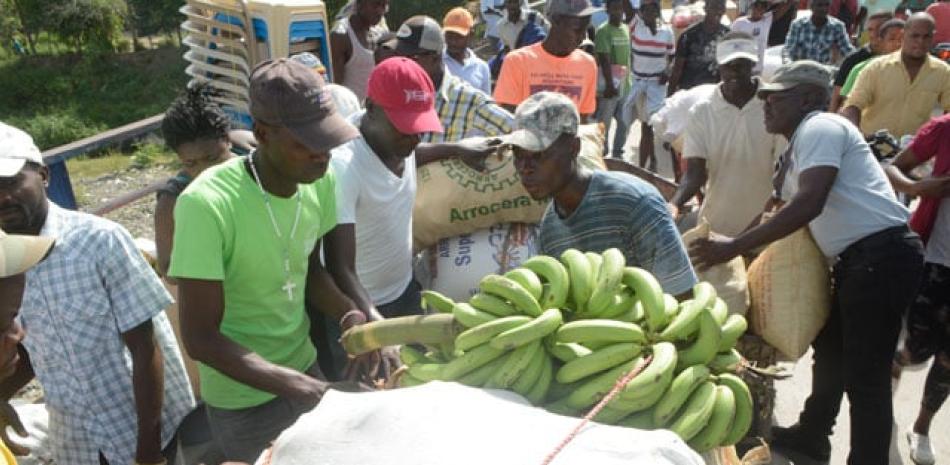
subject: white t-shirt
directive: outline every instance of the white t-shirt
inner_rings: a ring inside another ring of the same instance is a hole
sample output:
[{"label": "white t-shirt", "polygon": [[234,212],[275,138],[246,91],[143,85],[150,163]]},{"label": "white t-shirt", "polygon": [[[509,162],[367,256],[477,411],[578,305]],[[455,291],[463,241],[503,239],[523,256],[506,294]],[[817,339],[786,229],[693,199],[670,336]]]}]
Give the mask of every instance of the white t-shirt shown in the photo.
[{"label": "white t-shirt", "polygon": [[757,44],[759,60],[753,70],[756,74],[760,73],[763,67],[765,50],[769,47],[767,43],[772,22],[772,13],[768,12],[764,14],[763,18],[756,22],[751,21],[747,15],[736,19],[731,26],[732,31],[747,33],[753,37]]},{"label": "white t-shirt", "polygon": [[928,241],[926,249],[925,261],[931,263],[936,263],[950,268],[950,198],[943,198],[940,204],[936,220]]},{"label": "white t-shirt", "polygon": [[819,247],[827,257],[835,257],[856,241],[887,228],[906,224],[910,214],[909,210],[898,202],[882,168],[873,156],[860,131],[851,123],[840,115],[822,112],[814,112],[806,117],[792,137],[792,154],[782,193],[783,200],[788,201],[797,193],[800,173],[811,168],[826,166],[836,167],[838,171],[822,212],[809,223],[809,228]]},{"label": "white t-shirt", "polygon": [[[355,230],[356,252],[355,265],[359,280],[375,304],[382,305],[397,300],[412,280],[412,212],[416,190],[416,166],[414,154],[407,157],[401,178],[388,169],[363,138],[359,137],[332,150],[331,167],[337,180],[337,210],[338,224],[354,224]],[[360,114],[354,120],[359,122]]]},{"label": "white t-shirt", "polygon": [[641,78],[656,78],[658,74],[664,73],[667,68],[669,57],[673,55],[675,41],[673,32],[670,26],[658,20],[655,35],[638,15],[629,24],[631,43],[632,62],[631,66],[634,79]]},{"label": "white t-shirt", "polygon": [[764,122],[764,101],[754,97],[741,108],[726,101],[718,85],[709,100],[700,102],[691,108],[688,120],[683,153],[684,157],[705,159],[707,172],[706,193],[699,215],[708,221],[713,231],[730,236],[735,236],[742,232],[757,215],[761,213],[773,189],[772,178],[775,162],[786,146],[785,137],[767,133]]}]

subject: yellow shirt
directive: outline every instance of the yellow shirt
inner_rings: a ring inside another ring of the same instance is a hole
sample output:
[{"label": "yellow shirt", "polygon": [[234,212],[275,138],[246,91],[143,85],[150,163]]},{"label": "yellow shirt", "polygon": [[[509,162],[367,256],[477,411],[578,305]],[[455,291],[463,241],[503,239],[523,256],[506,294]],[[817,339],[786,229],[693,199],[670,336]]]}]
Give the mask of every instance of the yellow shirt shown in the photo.
[{"label": "yellow shirt", "polygon": [[0,440],[0,465],[16,465],[16,460],[14,456],[5,444]]},{"label": "yellow shirt", "polygon": [[876,59],[863,69],[847,101],[846,106],[853,105],[862,110],[861,129],[866,136],[880,129],[886,129],[896,137],[915,134],[924,123],[929,120],[935,107],[939,103],[944,112],[950,111],[950,66],[934,58],[929,56],[912,83],[899,51]]}]

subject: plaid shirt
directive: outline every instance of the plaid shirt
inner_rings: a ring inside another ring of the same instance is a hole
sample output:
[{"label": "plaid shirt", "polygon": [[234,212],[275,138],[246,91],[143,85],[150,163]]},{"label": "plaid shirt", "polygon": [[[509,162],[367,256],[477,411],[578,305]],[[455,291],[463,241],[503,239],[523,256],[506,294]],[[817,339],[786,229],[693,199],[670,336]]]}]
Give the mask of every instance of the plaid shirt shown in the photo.
[{"label": "plaid shirt", "polygon": [[794,61],[806,59],[813,60],[826,65],[832,64],[832,48],[836,47],[843,58],[855,50],[849,38],[844,23],[829,15],[826,24],[820,28],[815,25],[809,17],[797,18],[791,25],[783,50],[783,58],[787,61]]},{"label": "plaid shirt", "polygon": [[56,244],[49,257],[27,273],[27,283],[19,317],[27,335],[23,342],[29,354],[35,372],[44,389],[50,420],[49,438],[55,463],[72,465],[98,465],[100,450],[110,464],[130,464],[134,462],[138,427],[132,379],[132,362],[121,335],[149,320],[153,322],[155,339],[164,357],[164,397],[162,415],[162,446],[172,438],[182,420],[194,408],[195,403],[174,334],[163,310],[173,301],[160,281],[144,259],[127,231],[115,223],[87,214],[64,210],[50,203],[48,216],[40,235],[56,238]]},{"label": "plaid shirt", "polygon": [[439,91],[436,96],[435,107],[443,127],[443,134],[430,133],[421,138],[425,142],[455,142],[473,136],[488,136],[492,137],[510,133],[513,129],[513,115],[503,108],[497,105],[487,95],[445,71]]}]

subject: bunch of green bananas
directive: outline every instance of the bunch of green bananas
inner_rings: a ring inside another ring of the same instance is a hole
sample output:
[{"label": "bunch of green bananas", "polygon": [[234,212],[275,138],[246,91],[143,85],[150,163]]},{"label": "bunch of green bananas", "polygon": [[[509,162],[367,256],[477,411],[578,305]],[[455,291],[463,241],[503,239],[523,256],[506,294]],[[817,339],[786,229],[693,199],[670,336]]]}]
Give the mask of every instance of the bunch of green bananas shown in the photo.
[{"label": "bunch of green bananas", "polygon": [[[699,452],[738,442],[748,431],[752,418],[752,398],[746,384],[734,374],[743,360],[734,346],[748,326],[742,315],[729,315],[725,302],[717,296],[713,286],[702,281],[693,288],[693,298],[680,302],[664,292],[655,277],[643,269],[626,266],[624,255],[616,248],[598,254],[569,249],[559,259],[537,255],[503,276],[489,275],[480,280],[479,291],[467,302],[455,302],[434,291],[423,291],[425,305],[442,314],[405,320],[415,328],[401,343],[423,343],[430,349],[427,353],[404,344],[400,355],[407,368],[400,378],[400,386],[412,386],[435,380],[454,381],[471,386],[513,390],[534,404],[560,414],[581,416],[605,397],[620,379],[649,358],[648,364],[594,417],[597,422],[647,429],[668,428]],[[402,323],[388,320],[384,331],[376,331],[369,325],[355,328],[342,339],[346,348],[347,340],[393,344]]]}]

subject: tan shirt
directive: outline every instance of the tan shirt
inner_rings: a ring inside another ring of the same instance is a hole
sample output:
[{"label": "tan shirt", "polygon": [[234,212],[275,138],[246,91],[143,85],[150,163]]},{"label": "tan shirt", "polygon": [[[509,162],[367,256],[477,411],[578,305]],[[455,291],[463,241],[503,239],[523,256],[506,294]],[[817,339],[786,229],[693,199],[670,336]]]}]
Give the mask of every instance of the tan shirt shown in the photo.
[{"label": "tan shirt", "polygon": [[950,111],[950,66],[930,56],[920,70],[916,78],[912,81],[901,59],[901,52],[899,51],[876,59],[865,67],[859,75],[853,90],[849,95],[846,106],[855,106],[861,110],[861,132],[867,136],[881,129],[886,129],[895,136],[913,135],[931,116],[935,107],[939,105],[945,112]]},{"label": "tan shirt", "polygon": [[761,212],[772,191],[772,176],[775,162],[787,144],[784,137],[767,133],[764,123],[764,101],[754,97],[741,109],[726,101],[722,94],[721,89],[717,88],[708,101],[698,103],[690,110],[691,116],[688,121],[683,152],[685,157],[705,159],[708,176],[705,188],[705,197],[699,213],[710,225],[712,231],[730,236],[737,236]]}]

